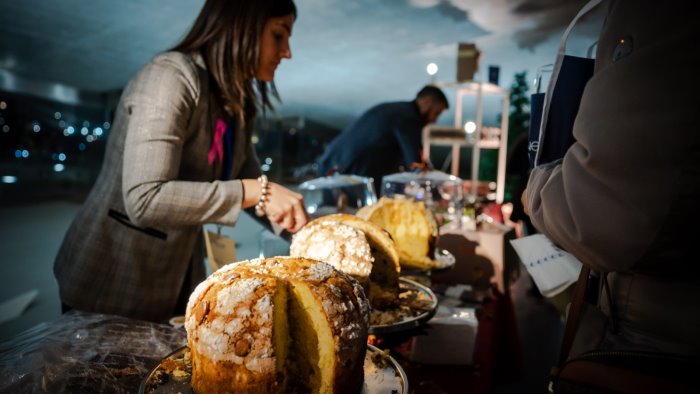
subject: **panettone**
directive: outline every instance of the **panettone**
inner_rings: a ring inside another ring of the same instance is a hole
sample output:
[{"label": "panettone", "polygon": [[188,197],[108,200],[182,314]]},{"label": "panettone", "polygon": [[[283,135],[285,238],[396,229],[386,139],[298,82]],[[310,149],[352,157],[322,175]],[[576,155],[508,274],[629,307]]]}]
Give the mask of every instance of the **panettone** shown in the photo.
[{"label": "panettone", "polygon": [[192,388],[199,393],[280,393],[293,392],[316,393],[357,393],[362,388],[364,373],[363,368],[368,330],[369,304],[362,288],[355,279],[325,263],[304,258],[274,257],[230,264],[217,271],[199,285],[191,295],[187,308],[185,325],[192,362]]},{"label": "panettone", "polygon": [[333,214],[320,217],[312,221],[293,236],[290,248],[290,255],[310,258],[326,262],[358,279],[367,292],[371,305],[376,308],[382,308],[396,304],[399,291],[399,274],[400,270],[398,249],[388,233],[377,225],[353,215],[341,214]]},{"label": "panettone", "polygon": [[431,269],[440,265],[432,259],[438,234],[438,226],[432,213],[425,206],[424,202],[407,199],[393,199],[382,197],[377,204],[363,207],[355,214],[359,217],[365,219],[388,231],[398,247],[400,263],[404,268]]}]

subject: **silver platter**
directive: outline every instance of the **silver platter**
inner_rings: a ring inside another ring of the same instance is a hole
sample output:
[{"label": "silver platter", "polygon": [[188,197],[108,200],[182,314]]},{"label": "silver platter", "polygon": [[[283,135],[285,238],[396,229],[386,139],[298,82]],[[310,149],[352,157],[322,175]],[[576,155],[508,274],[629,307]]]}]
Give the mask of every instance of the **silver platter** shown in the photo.
[{"label": "silver platter", "polygon": [[[411,291],[419,294],[423,300],[421,308],[411,315],[402,316],[396,321],[384,324],[378,324],[370,325],[369,334],[384,334],[401,332],[410,330],[422,326],[434,316],[438,307],[438,299],[431,289],[414,281],[404,278],[399,278],[401,292]],[[390,309],[382,312],[391,313]],[[400,296],[400,305],[403,301]]]},{"label": "silver platter", "polygon": [[[140,385],[138,393],[143,394],[179,393],[184,394],[194,393],[190,384],[191,374],[191,364],[188,347],[183,347],[163,358],[146,376]],[[364,362],[364,384],[360,394],[379,394],[386,393],[409,394],[409,389],[407,376],[397,361],[374,346],[367,344],[368,347]],[[175,373],[173,370],[164,368],[164,363],[174,363],[179,365],[179,373]]]},{"label": "silver platter", "polygon": [[435,268],[427,269],[422,269],[402,267],[401,270],[401,275],[429,275],[441,273],[451,270],[456,265],[456,258],[452,253],[445,249],[439,248],[435,248],[433,260],[438,263]]}]

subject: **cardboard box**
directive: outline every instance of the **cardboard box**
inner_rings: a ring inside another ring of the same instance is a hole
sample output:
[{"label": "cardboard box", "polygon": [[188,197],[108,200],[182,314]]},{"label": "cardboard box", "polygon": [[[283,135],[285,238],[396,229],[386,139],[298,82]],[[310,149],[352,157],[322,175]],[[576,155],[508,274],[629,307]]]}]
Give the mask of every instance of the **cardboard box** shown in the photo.
[{"label": "cardboard box", "polygon": [[431,279],[436,283],[455,284],[459,283],[472,285],[476,290],[483,290],[495,285],[501,293],[505,293],[505,289],[518,277],[519,259],[509,241],[515,238],[515,230],[505,225],[484,223],[474,230],[456,228],[441,229],[437,246],[445,249],[455,255],[456,261],[454,268],[446,272],[433,275]]},{"label": "cardboard box", "polygon": [[472,81],[477,70],[478,72],[478,67],[480,52],[473,43],[461,43],[458,45],[457,64],[457,82],[463,82]]}]

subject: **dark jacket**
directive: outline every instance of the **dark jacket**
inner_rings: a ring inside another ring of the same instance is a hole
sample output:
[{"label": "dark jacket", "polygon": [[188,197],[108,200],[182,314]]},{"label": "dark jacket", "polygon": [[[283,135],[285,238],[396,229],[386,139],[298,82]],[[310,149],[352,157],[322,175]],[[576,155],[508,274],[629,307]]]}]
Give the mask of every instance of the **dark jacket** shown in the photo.
[{"label": "dark jacket", "polygon": [[422,145],[422,129],[425,123],[419,112],[416,101],[385,103],[372,107],[341,132],[329,145],[319,160],[320,175],[324,175],[336,166],[340,173],[372,177],[375,182],[376,192],[380,193],[381,178],[386,175],[409,169],[412,162],[420,162],[420,153]]},{"label": "dark jacket", "polygon": [[[696,47],[700,29],[697,9],[683,3],[611,1],[610,11],[598,42],[595,72],[585,89],[573,130],[576,140],[559,164],[541,166],[532,170],[527,189],[527,198],[531,219],[537,229],[592,268],[609,273],[613,305],[603,296],[602,311],[617,322],[617,333],[610,326],[599,333],[597,343],[588,341],[592,347],[619,349],[641,349],[700,355],[700,270],[698,244],[700,237],[700,135],[697,124],[700,56]],[[582,334],[593,327],[582,319]]]}]

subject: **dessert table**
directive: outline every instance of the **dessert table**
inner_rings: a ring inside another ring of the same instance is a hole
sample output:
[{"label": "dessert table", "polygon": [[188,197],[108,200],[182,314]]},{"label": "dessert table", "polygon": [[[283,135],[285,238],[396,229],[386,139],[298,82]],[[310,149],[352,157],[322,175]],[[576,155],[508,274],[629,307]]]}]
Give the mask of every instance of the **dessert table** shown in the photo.
[{"label": "dessert table", "polygon": [[[0,392],[17,394],[28,393],[94,392],[107,393],[134,393],[150,370],[166,356],[186,344],[185,329],[116,316],[81,312],[73,310],[52,321],[42,323],[0,344]],[[507,296],[497,296],[484,301],[479,313],[479,326],[472,365],[431,365],[413,361],[407,354],[406,339],[413,335],[422,335],[431,330],[430,323],[405,337],[389,340],[376,346],[391,349],[391,354],[404,369],[408,378],[411,393],[487,393],[492,391],[495,382],[511,379],[518,368],[517,344],[512,342],[512,307]]]},{"label": "dessert table", "polygon": [[103,393],[135,393],[145,375],[165,356],[186,344],[186,334],[183,328],[178,329],[165,324],[158,324],[115,316],[70,311],[56,320],[42,323],[0,344],[0,392],[17,394],[26,393],[96,392]]},{"label": "dessert table", "polygon": [[[144,377],[166,356],[186,344],[186,334],[183,328],[175,328],[167,324],[158,324],[115,316],[71,311],[56,320],[42,323],[0,344],[0,393],[43,393],[74,392],[135,393]],[[489,393],[498,384],[516,379],[522,372],[520,346],[511,297],[508,291],[508,276],[486,269],[492,266],[486,255],[480,256],[477,249],[464,249],[471,244],[455,234],[452,238],[445,236],[440,245],[457,256],[458,265],[451,272],[431,276],[432,288],[439,296],[444,287],[466,281],[476,289],[494,287],[472,302],[477,311],[478,325],[471,363],[462,365],[421,363],[412,359],[410,349],[406,348],[409,336],[374,345],[389,350],[407,374],[411,393]],[[414,332],[409,335],[429,335],[432,326],[429,321],[422,332]],[[456,347],[453,352],[468,351]],[[267,251],[261,242],[261,251]],[[492,279],[503,278],[503,282]]]},{"label": "dessert table", "polygon": [[[498,385],[515,381],[522,377],[522,363],[521,346],[517,331],[511,294],[502,294],[495,288],[476,303],[471,299],[460,306],[475,307],[478,326],[475,338],[464,338],[465,334],[456,331],[433,341],[426,340],[427,343],[434,344],[430,355],[418,354],[416,346],[421,337],[428,337],[437,335],[444,326],[430,321],[425,325],[403,335],[370,339],[377,347],[390,351],[390,355],[402,366],[408,378],[411,394],[458,393],[483,394],[492,393]],[[448,300],[440,293],[444,286],[432,286],[440,299],[440,304],[460,305]],[[469,362],[453,363],[455,359],[463,358],[457,354],[469,353]]]}]

